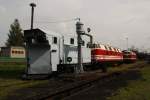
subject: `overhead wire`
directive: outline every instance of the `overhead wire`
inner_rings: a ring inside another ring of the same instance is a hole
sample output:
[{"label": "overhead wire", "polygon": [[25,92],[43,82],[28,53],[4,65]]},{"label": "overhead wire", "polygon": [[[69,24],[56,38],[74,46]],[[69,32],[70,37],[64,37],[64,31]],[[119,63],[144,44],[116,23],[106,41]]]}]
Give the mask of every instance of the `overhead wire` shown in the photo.
[{"label": "overhead wire", "polygon": [[75,21],[80,19],[78,18],[74,18],[72,19],[61,20],[55,21],[35,21],[35,23],[62,23]]}]

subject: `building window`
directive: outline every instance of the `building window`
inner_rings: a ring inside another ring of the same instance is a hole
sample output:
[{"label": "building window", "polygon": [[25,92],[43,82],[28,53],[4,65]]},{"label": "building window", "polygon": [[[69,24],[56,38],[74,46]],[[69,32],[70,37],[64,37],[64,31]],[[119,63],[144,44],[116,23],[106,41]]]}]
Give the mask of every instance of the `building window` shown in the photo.
[{"label": "building window", "polygon": [[57,44],[57,37],[53,37],[53,43],[56,44]]},{"label": "building window", "polygon": [[15,54],[17,54],[17,51],[15,51]]},{"label": "building window", "polygon": [[20,54],[20,51],[17,51],[17,54]]},{"label": "building window", "polygon": [[21,51],[17,52],[20,54],[21,54]]},{"label": "building window", "polygon": [[74,44],[74,38],[71,38],[70,40],[70,44]]},{"label": "building window", "polygon": [[12,51],[12,53],[15,53],[15,51]]},{"label": "building window", "polygon": [[22,52],[21,50],[21,54],[24,54],[23,50]]},{"label": "building window", "polygon": [[18,51],[18,54],[20,54],[20,51]]}]

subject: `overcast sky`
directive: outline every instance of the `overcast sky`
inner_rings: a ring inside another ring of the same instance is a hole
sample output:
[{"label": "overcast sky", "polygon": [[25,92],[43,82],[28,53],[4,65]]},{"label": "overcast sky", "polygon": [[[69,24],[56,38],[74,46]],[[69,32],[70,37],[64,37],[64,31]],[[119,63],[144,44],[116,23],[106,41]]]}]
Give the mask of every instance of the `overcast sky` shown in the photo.
[{"label": "overcast sky", "polygon": [[91,32],[94,36],[94,40],[104,44],[108,44],[121,48],[126,48],[126,39],[128,36],[129,43],[129,47],[133,45],[136,47],[145,49],[150,48],[150,0],[0,0],[0,46],[3,46],[7,38],[7,35],[9,31],[9,27],[12,22],[13,22],[15,18],[18,18],[21,24],[22,29],[29,29],[30,27],[30,15],[31,13],[29,3],[34,2],[38,5],[35,9],[35,22],[34,26],[35,28],[40,27],[50,30],[63,33],[71,34],[75,34],[75,21],[58,23],[42,23],[45,22],[52,22],[64,20],[69,20],[78,17],[80,17],[82,22],[84,23],[85,28],[90,27],[92,31]]}]

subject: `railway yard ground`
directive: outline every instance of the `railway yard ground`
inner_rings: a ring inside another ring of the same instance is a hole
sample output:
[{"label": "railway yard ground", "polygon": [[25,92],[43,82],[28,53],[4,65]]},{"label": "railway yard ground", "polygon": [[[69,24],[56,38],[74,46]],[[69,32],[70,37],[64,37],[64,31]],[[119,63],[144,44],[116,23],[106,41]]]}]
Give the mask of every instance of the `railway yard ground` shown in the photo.
[{"label": "railway yard ground", "polygon": [[23,80],[22,81],[21,76],[25,69],[25,65],[21,64],[17,65],[13,64],[14,65],[4,64],[0,64],[0,100],[63,100],[116,100],[149,100],[150,96],[150,64],[149,64],[145,61],[137,61],[136,63],[132,64],[125,64],[118,66],[108,68],[108,72],[106,73],[102,73],[101,70],[92,71],[86,72],[82,74],[77,75],[75,74],[62,74],[56,77],[53,77],[49,79],[41,80]]}]

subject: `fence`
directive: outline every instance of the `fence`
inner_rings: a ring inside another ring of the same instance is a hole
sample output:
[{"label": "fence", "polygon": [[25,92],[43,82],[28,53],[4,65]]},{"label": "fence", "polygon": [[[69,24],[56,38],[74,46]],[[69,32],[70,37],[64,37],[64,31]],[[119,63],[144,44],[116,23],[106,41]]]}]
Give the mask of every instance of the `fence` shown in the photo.
[{"label": "fence", "polygon": [[16,58],[4,57],[0,57],[0,64],[26,64],[26,58]]}]

